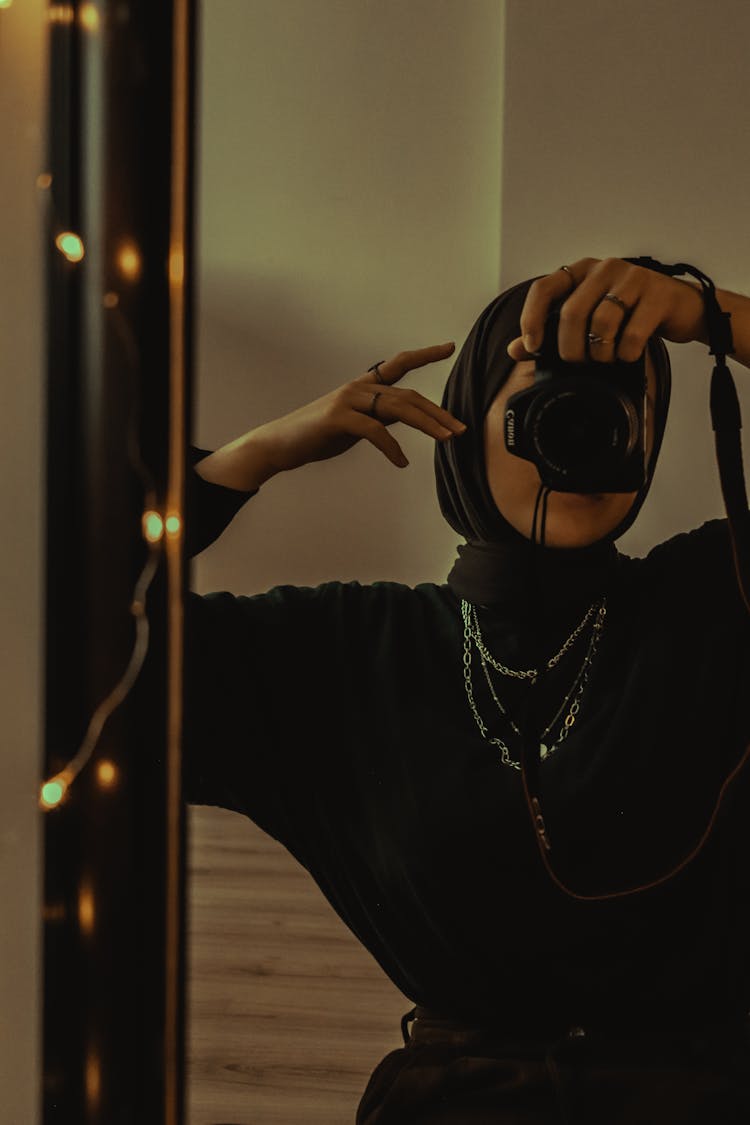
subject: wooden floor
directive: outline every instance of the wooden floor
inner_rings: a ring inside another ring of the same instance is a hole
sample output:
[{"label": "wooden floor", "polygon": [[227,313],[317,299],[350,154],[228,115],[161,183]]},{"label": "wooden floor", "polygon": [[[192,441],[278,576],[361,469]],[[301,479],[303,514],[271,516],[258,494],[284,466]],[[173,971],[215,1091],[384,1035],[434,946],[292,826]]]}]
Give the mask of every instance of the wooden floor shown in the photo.
[{"label": "wooden floor", "polygon": [[200,1125],[353,1125],[357,1103],[374,1067],[387,1052],[402,1045],[400,1018],[412,1005],[389,980],[332,909],[306,871],[283,848],[238,813],[189,805],[189,872],[187,1077],[187,1124]]}]

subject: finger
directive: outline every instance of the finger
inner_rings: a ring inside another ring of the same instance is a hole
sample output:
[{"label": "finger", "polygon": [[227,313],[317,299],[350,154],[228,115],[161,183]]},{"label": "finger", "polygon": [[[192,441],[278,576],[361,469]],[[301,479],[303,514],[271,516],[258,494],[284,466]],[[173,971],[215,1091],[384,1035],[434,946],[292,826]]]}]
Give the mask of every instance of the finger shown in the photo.
[{"label": "finger", "polygon": [[624,310],[614,302],[602,299],[595,307],[591,316],[589,330],[591,334],[598,338],[588,342],[588,351],[590,359],[597,362],[610,363],[616,360],[617,336],[632,314],[632,307],[628,305],[628,310]]},{"label": "finger", "polygon": [[[418,401],[420,397],[416,392],[398,389],[373,394],[356,389],[357,400],[351,403],[354,409],[371,417],[386,426],[395,422],[402,422],[436,439],[443,440],[454,436],[458,432],[462,432],[441,423],[435,415],[420,408]],[[432,409],[440,410],[425,400]],[[450,419],[454,425],[456,420]],[[439,413],[445,415],[445,411]]]},{"label": "finger", "polygon": [[518,362],[536,358],[538,353],[531,353],[527,351],[524,345],[522,337],[516,337],[507,347],[507,353]]},{"label": "finger", "polygon": [[[611,258],[595,263],[561,307],[558,337],[558,351],[562,360],[573,363],[583,363],[589,359],[600,362],[612,362],[615,352],[617,332],[622,324],[624,313],[615,303],[603,300],[607,293],[615,293],[632,309],[644,288],[643,271],[619,259]],[[588,341],[589,332],[601,338],[604,342]]]},{"label": "finger", "polygon": [[[456,436],[457,431],[444,425],[436,418],[412,404],[398,399],[394,404],[388,404],[390,413],[394,415],[394,419],[421,431],[426,434],[438,440],[444,440]],[[384,420],[388,421],[388,414]]]},{"label": "finger", "polygon": [[544,327],[549,308],[555,300],[572,292],[573,284],[570,275],[565,271],[560,269],[550,274],[536,279],[529,288],[520,317],[523,347],[529,354],[540,348],[543,341]]},{"label": "finger", "polygon": [[455,433],[463,433],[467,428],[465,424],[449,412],[416,390],[409,388],[394,388],[395,394],[439,422],[442,426]]},{"label": "finger", "polygon": [[[391,385],[398,381],[409,371],[433,362],[439,361],[448,357],[455,350],[455,343],[451,342],[413,350],[400,352],[391,359],[384,362],[378,366],[380,381],[384,384]],[[354,381],[362,382],[378,382],[375,371],[365,373]]]},{"label": "finger", "polygon": [[351,433],[360,438],[366,439],[385,455],[396,467],[406,467],[409,462],[398,442],[382,423],[359,412],[353,410],[353,416],[348,427]]},{"label": "finger", "polygon": [[663,305],[653,300],[644,297],[635,306],[623,330],[617,350],[618,358],[625,362],[635,362],[645,351],[649,337],[656,333],[664,314]]}]

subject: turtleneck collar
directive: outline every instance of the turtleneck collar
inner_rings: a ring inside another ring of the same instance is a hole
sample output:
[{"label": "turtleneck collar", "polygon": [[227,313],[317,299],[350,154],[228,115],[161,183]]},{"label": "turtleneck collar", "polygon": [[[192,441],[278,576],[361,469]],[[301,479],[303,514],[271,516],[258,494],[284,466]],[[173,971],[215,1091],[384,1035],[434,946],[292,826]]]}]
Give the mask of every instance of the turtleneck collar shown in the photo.
[{"label": "turtleneck collar", "polygon": [[584,611],[598,597],[612,589],[618,577],[620,554],[613,542],[602,542],[586,548],[574,549],[538,548],[535,554],[533,545],[528,540],[525,544],[473,542],[458,546],[458,557],[446,581],[456,596],[491,610],[494,619],[534,622],[540,609],[549,622],[569,618],[580,610]]}]

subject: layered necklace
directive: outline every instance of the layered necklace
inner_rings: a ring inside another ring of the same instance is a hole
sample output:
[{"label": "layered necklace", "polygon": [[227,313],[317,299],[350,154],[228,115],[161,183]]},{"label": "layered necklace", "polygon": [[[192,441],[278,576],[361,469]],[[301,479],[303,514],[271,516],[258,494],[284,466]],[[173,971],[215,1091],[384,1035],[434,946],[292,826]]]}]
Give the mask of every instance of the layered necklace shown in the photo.
[{"label": "layered necklace", "polygon": [[[482,719],[475,704],[471,672],[472,646],[476,648],[491,695],[501,714],[507,720],[520,739],[522,734],[499,699],[489,673],[490,666],[502,675],[528,680],[535,685],[538,675],[538,669],[518,670],[509,668],[492,656],[482,638],[476,607],[462,598],[461,608],[464,625],[464,650],[463,654],[464,680],[469,705],[483,738],[500,749],[502,763],[520,771],[520,763],[512,759],[506,743],[499,737],[488,737],[488,728]],[[598,603],[594,601],[582,620],[555,655],[546,664],[547,669],[554,668],[582,631],[595,612],[596,616],[585,660],[561,706],[550,724],[541,735],[540,756],[544,762],[562,743],[575,723],[580,707],[580,702],[589,674],[589,669],[594,657],[606,616],[606,596]],[[575,696],[555,742],[548,745],[545,741],[562,714],[575,691]]]}]

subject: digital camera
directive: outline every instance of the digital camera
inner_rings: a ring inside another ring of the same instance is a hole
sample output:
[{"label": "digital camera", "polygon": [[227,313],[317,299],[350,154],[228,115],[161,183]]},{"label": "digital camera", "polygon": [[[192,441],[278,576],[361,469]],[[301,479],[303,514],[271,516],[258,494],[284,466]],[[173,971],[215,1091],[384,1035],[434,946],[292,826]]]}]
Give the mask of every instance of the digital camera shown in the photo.
[{"label": "digital camera", "polygon": [[533,386],[510,396],[505,407],[504,430],[506,447],[512,454],[535,463],[543,483],[555,491],[585,493],[638,491],[646,481],[645,451],[648,416],[646,397],[647,384],[644,352],[636,362],[596,362],[572,363],[561,360],[558,350],[559,313],[561,302],[554,303],[545,322],[544,340],[537,359]]}]

